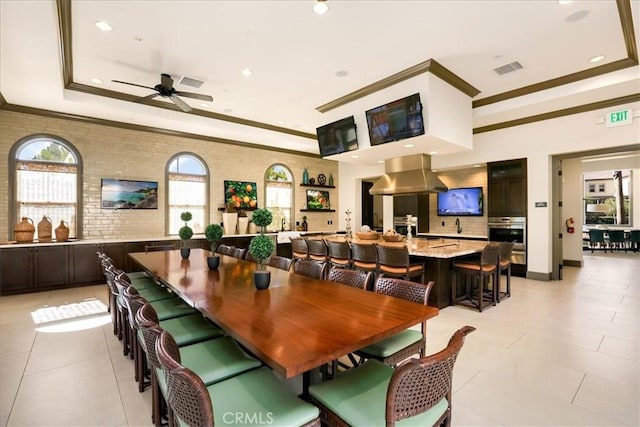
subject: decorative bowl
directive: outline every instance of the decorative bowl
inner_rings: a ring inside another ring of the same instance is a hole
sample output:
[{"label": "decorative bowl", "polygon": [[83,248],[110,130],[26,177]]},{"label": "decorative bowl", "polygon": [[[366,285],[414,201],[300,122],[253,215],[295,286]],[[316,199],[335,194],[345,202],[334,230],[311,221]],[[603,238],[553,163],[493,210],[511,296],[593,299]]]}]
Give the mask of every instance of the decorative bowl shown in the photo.
[{"label": "decorative bowl", "polygon": [[404,236],[400,234],[396,234],[398,235],[383,235],[382,238],[387,242],[399,242],[403,240]]},{"label": "decorative bowl", "polygon": [[379,238],[379,234],[377,232],[373,231],[374,232],[356,232],[356,236],[360,239],[365,240],[376,240]]}]

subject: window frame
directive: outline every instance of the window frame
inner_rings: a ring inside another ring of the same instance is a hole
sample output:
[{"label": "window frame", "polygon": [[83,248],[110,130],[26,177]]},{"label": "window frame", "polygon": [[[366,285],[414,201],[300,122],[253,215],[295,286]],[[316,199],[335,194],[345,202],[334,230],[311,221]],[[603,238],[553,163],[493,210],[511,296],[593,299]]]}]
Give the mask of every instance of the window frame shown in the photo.
[{"label": "window frame", "polygon": [[[14,228],[19,219],[17,213],[18,208],[17,203],[17,163],[23,160],[17,159],[17,154],[22,147],[38,140],[47,139],[62,146],[73,154],[76,160],[75,166],[76,168],[76,232],[74,238],[78,239],[82,239],[83,235],[83,202],[84,198],[83,187],[83,164],[82,157],[79,150],[71,143],[62,137],[50,134],[31,134],[20,139],[14,143],[9,152],[8,162],[9,172],[8,181],[9,185],[8,204],[9,208],[8,217],[8,235],[10,239],[15,239]],[[59,163],[57,162],[41,162],[44,163]],[[35,163],[40,162],[36,160]]]},{"label": "window frame", "polygon": [[[270,208],[267,204],[267,191],[269,183],[278,182],[290,183],[291,187],[291,204],[290,208],[291,213],[290,217],[289,230],[294,232],[296,229],[295,194],[295,176],[290,168],[285,163],[277,162],[272,164],[267,167],[264,173],[264,197],[263,206],[266,208]],[[291,178],[291,181],[284,181],[272,180],[268,179],[268,174],[270,170],[277,166],[282,167],[287,171]],[[271,225],[279,230],[280,225],[275,223]]]},{"label": "window frame", "polygon": [[204,178],[205,188],[204,201],[205,199],[204,216],[205,224],[202,225],[204,229],[210,222],[210,183],[211,175],[209,167],[205,160],[200,156],[195,153],[187,151],[182,151],[171,156],[167,161],[165,167],[165,230],[165,235],[173,237],[179,235],[170,233],[170,197],[169,199],[170,179],[169,177],[173,172],[168,171],[170,166],[177,158],[184,156],[189,156],[200,162],[204,169],[205,173]]}]

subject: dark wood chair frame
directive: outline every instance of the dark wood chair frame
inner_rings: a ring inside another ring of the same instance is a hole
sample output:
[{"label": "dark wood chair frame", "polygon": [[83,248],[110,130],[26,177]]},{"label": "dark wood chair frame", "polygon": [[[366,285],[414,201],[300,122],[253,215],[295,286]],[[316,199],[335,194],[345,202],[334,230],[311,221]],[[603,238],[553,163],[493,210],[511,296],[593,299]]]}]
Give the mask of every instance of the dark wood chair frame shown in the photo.
[{"label": "dark wood chair frame", "polygon": [[308,260],[303,260],[301,259],[294,263],[294,273],[321,280],[325,280],[328,264],[329,263],[321,263],[316,261]]},{"label": "dark wood chair frame", "polygon": [[[471,260],[462,260],[453,262],[453,276],[451,294],[452,305],[460,304],[470,306],[477,309],[482,312],[484,308],[493,305],[497,304],[496,280],[500,250],[500,244],[490,243],[485,246],[483,250],[479,261]],[[462,274],[467,277],[465,294],[457,296],[457,276]],[[490,279],[493,281],[491,290],[487,285]],[[474,279],[472,284],[470,279]]]},{"label": "dark wood chair frame", "polygon": [[348,242],[344,241],[345,242],[326,241],[328,252],[328,260],[333,267],[344,268],[352,268],[351,252],[351,248]]},{"label": "dark wood chair frame", "polygon": [[[434,425],[439,426],[450,426],[452,413],[452,381],[454,365],[467,335],[476,329],[470,326],[464,326],[455,332],[449,341],[447,347],[438,352],[419,359],[413,359],[395,369],[390,380],[387,391],[385,407],[385,423],[387,427],[394,427],[398,421],[426,412],[446,397],[448,404],[447,409]],[[330,427],[345,427],[349,425],[328,408],[311,396],[310,401],[319,408],[322,425]]]},{"label": "dark wood chair frame", "polygon": [[294,263],[301,259],[309,259],[309,250],[306,239],[299,237],[297,238],[292,238],[290,239],[292,247],[292,256]]},{"label": "dark wood chair frame", "polygon": [[[498,260],[495,284],[496,288],[496,299],[497,303],[500,303],[502,297],[511,297],[511,256],[515,242],[502,242],[500,245],[499,259]],[[501,275],[503,271],[506,271],[506,287],[503,293],[501,289]]]},{"label": "dark wood chair frame", "polygon": [[377,273],[378,277],[385,276],[402,278],[409,281],[413,277],[420,276],[420,283],[424,283],[425,277],[425,272],[424,263],[411,263],[410,256],[406,245],[398,246],[376,245],[378,264]]},{"label": "dark wood chair frame", "polygon": [[308,259],[314,261],[323,263],[328,261],[328,252],[327,245],[323,239],[314,238],[316,239],[310,238],[306,240],[308,248]]},{"label": "dark wood chair frame", "polygon": [[269,259],[268,261],[268,265],[285,271],[289,271],[290,270],[294,260],[286,257],[276,255],[272,255]]}]

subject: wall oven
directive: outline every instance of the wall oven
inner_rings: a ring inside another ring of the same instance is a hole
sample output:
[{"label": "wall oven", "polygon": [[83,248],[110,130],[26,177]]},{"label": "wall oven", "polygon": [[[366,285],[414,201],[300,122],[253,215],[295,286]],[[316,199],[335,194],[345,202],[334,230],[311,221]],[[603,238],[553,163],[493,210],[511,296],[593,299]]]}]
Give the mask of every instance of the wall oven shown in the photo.
[{"label": "wall oven", "polygon": [[490,242],[502,242],[506,241],[515,243],[512,254],[512,264],[526,264],[526,217],[488,217],[488,236]]}]

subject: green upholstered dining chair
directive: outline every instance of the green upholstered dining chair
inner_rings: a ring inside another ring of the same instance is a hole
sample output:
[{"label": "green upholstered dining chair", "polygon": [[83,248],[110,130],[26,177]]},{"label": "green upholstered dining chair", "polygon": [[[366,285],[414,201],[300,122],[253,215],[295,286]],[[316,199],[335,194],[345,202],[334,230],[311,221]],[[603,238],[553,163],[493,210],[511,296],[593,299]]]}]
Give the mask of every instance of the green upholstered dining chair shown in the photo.
[{"label": "green upholstered dining chair", "polygon": [[[363,359],[376,359],[390,366],[395,366],[414,355],[424,356],[426,337],[426,320],[421,323],[420,330],[408,329],[358,350],[354,353]],[[435,283],[431,281],[426,285],[401,279],[378,277],[375,283],[374,292],[398,298],[424,305],[428,304],[429,295]]]},{"label": "green upholstered dining chair", "polygon": [[168,385],[167,400],[177,424],[181,426],[202,426],[225,425],[232,423],[257,425],[261,423],[282,427],[293,426],[320,427],[319,411],[316,407],[298,397],[289,390],[285,383],[278,379],[268,367],[257,368],[214,384],[207,386],[200,377],[173,357],[161,335],[160,339],[156,340],[156,352],[162,373],[166,376]]},{"label": "green upholstered dining chair", "polygon": [[603,248],[604,252],[606,252],[606,245],[604,235],[604,230],[598,229],[589,229],[589,246],[592,254],[597,247]]},{"label": "green upholstered dining chair", "polygon": [[316,279],[322,280],[325,278],[328,265],[327,263],[322,263],[310,260],[306,260],[300,259],[294,263],[294,273],[299,274]]},{"label": "green upholstered dining chair", "polygon": [[343,268],[338,268],[331,266],[327,274],[327,280],[347,285],[353,287],[365,290],[368,290],[373,279],[373,273],[357,270],[351,270]]},{"label": "green upholstered dining chair", "polygon": [[[165,341],[165,345],[172,357],[200,377],[205,385],[213,384],[247,371],[261,366],[261,362],[245,353],[231,337],[218,335],[207,337],[206,331],[210,325],[205,326],[204,330],[193,322],[184,322],[180,325],[174,321],[158,322],[153,309],[149,304],[145,304],[137,313],[138,336],[150,370],[150,376],[152,391],[152,418],[157,427],[161,425],[163,407],[166,407],[167,387],[166,379],[161,367],[157,356],[155,342],[162,337]],[[176,334],[178,341],[172,336],[171,330]],[[169,329],[162,329],[160,322]]]},{"label": "green upholstered dining chair", "polygon": [[395,369],[376,360],[371,360],[331,380],[309,386],[310,401],[320,408],[323,425],[336,426],[370,427],[379,426],[450,426],[452,416],[451,395],[453,370],[455,362],[464,342],[465,336],[476,329],[470,326],[465,326],[454,333],[446,348],[434,354],[418,359],[413,359]]},{"label": "green upholstered dining chair", "polygon": [[627,251],[625,239],[625,234],[624,230],[618,230],[608,229],[608,238],[609,236],[608,243],[609,248],[612,252],[615,250],[619,250],[623,249]]},{"label": "green upholstered dining chair", "polygon": [[285,271],[289,271],[293,262],[293,259],[281,256],[276,255],[272,255],[267,262],[268,265]]}]

